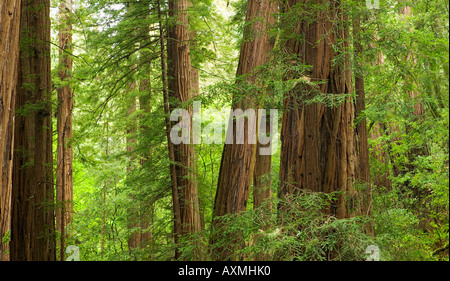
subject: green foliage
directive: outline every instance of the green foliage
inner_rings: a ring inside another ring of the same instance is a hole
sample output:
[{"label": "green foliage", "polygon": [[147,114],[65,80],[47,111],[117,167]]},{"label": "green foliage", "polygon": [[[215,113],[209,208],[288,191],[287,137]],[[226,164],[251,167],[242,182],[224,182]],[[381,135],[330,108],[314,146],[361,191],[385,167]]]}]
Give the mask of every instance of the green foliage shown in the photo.
[{"label": "green foliage", "polygon": [[292,260],[304,261],[319,260],[364,260],[366,247],[373,244],[374,238],[366,234],[365,225],[367,218],[336,219],[332,216],[325,215],[323,208],[334,195],[318,194],[303,191],[300,195],[290,196],[283,201],[275,200],[271,203],[279,203],[288,202],[289,209],[286,213],[279,209],[277,215],[268,210],[268,202],[256,209],[246,211],[242,213],[224,216],[220,218],[220,225],[226,225],[218,229],[212,230],[211,236],[216,231],[221,233],[219,241],[215,241],[212,247],[225,248],[232,253],[230,259],[242,258],[247,261],[262,257],[266,260],[281,260],[285,261]]},{"label": "green foliage", "polygon": [[375,228],[376,245],[380,248],[380,260],[433,260],[430,240],[427,234],[419,228],[419,218],[409,210],[401,203],[402,199],[400,194],[394,191],[391,192],[381,191],[374,196],[374,212],[373,216]]},{"label": "green foliage", "polygon": [[[368,10],[362,1],[341,1],[349,24],[354,17],[361,17],[361,42],[363,51],[358,58],[354,57],[352,43],[348,50],[341,39],[333,49],[342,53],[333,63],[333,67],[340,65],[343,59],[351,58],[353,69],[359,61],[358,71],[365,77],[366,108],[357,121],[364,117],[368,122],[373,199],[372,213],[367,216],[341,219],[326,215],[323,209],[337,194],[317,194],[304,192],[281,199],[277,198],[280,146],[272,158],[272,209],[268,209],[268,202],[255,210],[250,198],[245,212],[220,218],[226,229],[211,229],[214,201],[223,148],[220,144],[201,144],[195,146],[197,182],[204,231],[184,236],[174,245],[173,220],[168,157],[163,105],[158,20],[155,0],[126,1],[122,0],[78,0],[72,18],[74,42],[73,47],[74,68],[72,80],[61,82],[58,77],[58,48],[53,43],[53,88],[68,84],[74,89],[73,135],[74,219],[70,227],[71,237],[68,243],[79,245],[81,260],[173,260],[176,247],[182,254],[181,260],[211,260],[212,247],[230,249],[231,258],[277,260],[366,260],[365,250],[370,245],[379,246],[381,260],[448,260],[448,250],[433,254],[448,244],[449,234],[449,131],[448,3],[443,0],[420,0],[413,3],[383,0],[379,10]],[[274,48],[267,63],[254,70],[251,77],[258,83],[249,84],[244,77],[235,77],[239,50],[242,43],[247,0],[224,1],[193,0],[189,10],[189,26],[196,34],[190,47],[192,64],[200,72],[200,92],[196,99],[202,102],[202,110],[231,108],[231,99],[239,100],[252,95],[266,108],[285,110],[282,100],[295,89],[313,89],[325,81],[310,81],[307,76],[312,67],[302,64],[297,56],[288,53],[283,45],[289,40],[304,40],[301,36],[293,31],[300,20],[312,21],[314,12],[334,8],[311,2],[297,5],[288,11],[282,10],[277,14],[279,21],[268,29]],[[355,95],[326,95],[314,93],[308,98],[300,97],[300,104],[320,103],[331,107],[339,105],[344,99],[354,99]],[[131,247],[128,240],[140,234],[149,235],[149,240],[140,247]],[[46,104],[28,104],[15,112],[22,114],[45,109]],[[388,179],[392,186],[375,186],[375,177],[381,175]],[[167,14],[167,1],[162,1],[163,29],[170,23]],[[411,5],[413,16],[399,16],[399,9]],[[53,30],[63,27],[54,11]],[[414,114],[415,106],[420,103],[424,109],[421,116]],[[210,238],[216,236],[216,231],[221,231],[220,240],[211,245]],[[138,215],[146,224],[133,224]],[[379,125],[383,128],[376,137],[374,129]],[[35,84],[24,86],[31,93]],[[214,121],[203,120],[203,127]],[[52,41],[57,42],[56,33],[52,33]],[[52,8],[56,8],[59,1],[53,1]],[[56,108],[56,94],[52,106]]]}]

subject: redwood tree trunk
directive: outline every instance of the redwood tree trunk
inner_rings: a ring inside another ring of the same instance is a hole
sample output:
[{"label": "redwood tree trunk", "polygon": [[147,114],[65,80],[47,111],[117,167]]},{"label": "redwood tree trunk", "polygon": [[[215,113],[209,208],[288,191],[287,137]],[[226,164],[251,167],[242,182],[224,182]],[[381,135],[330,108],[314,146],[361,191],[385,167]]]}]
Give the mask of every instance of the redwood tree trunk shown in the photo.
[{"label": "redwood tree trunk", "polygon": [[358,208],[359,208],[359,213],[368,215],[371,210],[370,206],[372,205],[372,191],[369,164],[369,150],[368,139],[367,122],[363,112],[365,109],[365,99],[364,78],[361,67],[360,59],[363,49],[362,49],[360,32],[361,32],[359,15],[353,19],[353,36],[355,52],[355,59],[357,60],[355,72],[356,112],[356,117],[360,119],[356,125],[356,129],[358,149],[358,160],[357,181],[360,186],[360,192]]},{"label": "redwood tree trunk", "polygon": [[[335,191],[342,191],[337,201],[332,201],[326,211],[340,218],[352,216],[356,212],[354,182],[356,178],[358,161],[355,132],[352,128],[355,114],[355,105],[350,97],[346,98],[340,104],[330,108],[319,102],[305,103],[309,99],[340,94],[352,94],[351,70],[349,65],[350,61],[348,54],[336,52],[332,47],[338,45],[338,37],[340,42],[339,48],[348,48],[349,29],[344,25],[347,19],[343,14],[338,0],[319,1],[319,5],[327,5],[328,9],[317,9],[309,11],[314,19],[300,19],[294,31],[301,35],[301,40],[293,39],[288,40],[284,47],[290,52],[299,56],[296,63],[312,66],[302,74],[304,78],[300,76],[288,77],[300,79],[293,91],[287,94],[284,102],[285,112],[283,116],[281,137],[280,196],[284,198],[289,195],[296,194],[301,190],[306,189],[315,192],[329,193]],[[289,0],[284,8],[289,12],[295,4],[308,4],[308,0]],[[313,9],[308,5],[303,5],[304,9]],[[281,211],[287,205],[280,205]],[[317,85],[311,82],[322,82]]]},{"label": "redwood tree trunk", "polygon": [[[265,155],[260,154],[259,151],[260,148],[269,147],[271,143],[264,144],[260,144],[258,141],[257,145],[255,169],[254,168],[253,191],[253,205],[255,209],[263,205],[263,203],[268,204],[266,209],[271,210],[271,202],[264,202],[270,199],[272,194],[271,185],[271,179],[270,175],[271,169],[271,154]],[[266,122],[261,122],[260,127],[265,126],[266,132],[270,132],[270,120],[268,115]],[[273,120],[273,122],[278,122],[278,120]]]},{"label": "redwood tree trunk", "polygon": [[12,189],[12,206],[11,239],[10,248],[11,260],[55,260],[56,256],[55,247],[55,225],[53,180],[51,91],[50,46],[50,1],[46,0],[22,1],[20,61],[16,105],[14,141],[14,155]]},{"label": "redwood tree trunk", "polygon": [[73,179],[72,168],[73,154],[71,142],[72,140],[72,121],[73,99],[73,92],[70,85],[71,74],[73,65],[70,53],[72,53],[72,29],[70,19],[70,15],[72,8],[72,0],[61,0],[59,11],[61,28],[59,34],[59,77],[63,85],[58,88],[57,130],[58,139],[57,144],[57,159],[56,182],[56,199],[57,203],[56,214],[56,222],[57,230],[61,232],[60,246],[60,258],[64,261],[65,240],[67,236],[66,229],[67,225],[72,221],[73,205]]},{"label": "redwood tree trunk", "polygon": [[[139,208],[139,204],[133,204],[127,208],[127,225],[128,229],[131,233],[128,238],[128,245],[130,250],[139,247],[140,243],[140,225]],[[127,167],[127,172],[130,173],[132,172],[135,166],[136,156],[135,158],[136,150],[136,139],[135,139],[137,128],[137,121],[135,118],[131,118],[128,122],[127,126],[126,137],[126,147],[128,155],[128,159],[129,163]],[[127,113],[128,117],[132,116],[136,110],[136,98],[133,93],[136,87],[136,82],[132,81],[129,86],[128,93],[131,97],[127,97],[128,107]],[[132,202],[136,200],[134,193],[130,191],[129,197]]]},{"label": "redwood tree trunk", "polygon": [[[373,151],[374,156],[380,164],[381,169],[374,169],[373,174],[373,184],[378,187],[385,187],[388,191],[392,190],[392,183],[390,178],[392,173],[389,167],[389,153],[388,146],[383,143],[375,145],[371,148]],[[388,134],[387,126],[383,123],[374,123],[370,132],[370,138],[374,141],[381,137],[385,134]],[[374,65],[378,65],[379,66],[384,64],[384,56],[382,51],[378,51],[377,56],[377,60],[371,63]],[[371,47],[375,47],[374,45]]]},{"label": "redwood tree trunk", "polygon": [[276,132],[271,132],[271,122],[278,122],[278,120],[272,120],[273,116],[266,115],[266,119],[261,118],[261,121],[259,125],[261,129],[264,128],[266,133],[270,132],[272,139],[267,144],[263,144],[258,141],[257,145],[256,154],[254,173],[253,180],[253,205],[254,209],[259,208],[263,206],[264,212],[270,213],[272,210],[272,205],[270,201],[272,195],[271,184],[271,166],[272,154],[260,154],[261,148],[269,148],[273,140],[273,135]]},{"label": "redwood tree trunk", "polygon": [[15,98],[17,90],[18,65],[19,55],[19,32],[21,12],[21,0],[5,0],[0,3],[0,33],[2,37],[0,44],[0,261],[9,260],[9,247],[8,243],[3,243],[2,239],[11,231],[11,174],[13,155],[13,136],[14,120]]},{"label": "redwood tree trunk", "polygon": [[[171,108],[183,107],[190,101],[193,96],[193,88],[191,74],[192,67],[190,58],[189,31],[187,10],[188,4],[187,0],[177,0],[173,1],[169,1],[169,16],[174,22],[169,24],[167,49],[168,59],[168,74],[169,78],[168,83],[169,97],[171,97]],[[195,150],[192,144],[181,143],[174,146],[174,153],[176,165],[177,181],[179,193],[180,219],[181,234],[195,233],[201,230],[201,220],[196,179],[195,164]],[[187,109],[192,119],[192,107],[188,105]]]},{"label": "redwood tree trunk", "polygon": [[[248,119],[244,121],[243,132],[239,132],[244,134],[244,144],[236,144],[236,119],[230,116],[229,129],[233,129],[232,139],[233,143],[224,145],[215,200],[213,216],[213,226],[217,232],[217,236],[213,236],[210,242],[213,244],[225,237],[220,236],[220,228],[224,227],[218,219],[227,214],[237,213],[246,209],[250,186],[252,181],[256,158],[256,151],[257,145],[249,142],[249,134],[253,133],[257,136],[257,130],[256,126],[249,131],[248,127],[252,125],[248,123]],[[246,75],[243,82],[250,84],[258,84],[255,68],[263,64],[267,61],[270,48],[269,37],[267,31],[269,19],[275,11],[276,5],[275,1],[264,0],[260,1],[256,0],[249,0],[247,5],[246,20],[247,25],[244,31],[244,40],[241,47],[238,67],[236,77],[241,78]],[[252,92],[250,93],[241,93],[233,98],[233,109],[241,109],[244,111],[248,109],[254,109],[257,117],[257,112],[258,106],[256,100],[260,92]],[[229,259],[232,253],[229,248],[216,247],[214,259],[222,260]]]},{"label": "redwood tree trunk", "polygon": [[[177,180],[177,174],[175,166],[175,159],[174,146],[170,140],[170,136],[171,126],[169,117],[170,113],[169,98],[168,88],[167,69],[165,41],[164,31],[162,21],[161,0],[158,0],[157,4],[158,8],[159,33],[161,65],[161,70],[163,94],[164,105],[165,121],[165,126],[168,145],[168,154],[170,163],[169,165],[171,181],[172,199],[172,204],[174,227],[173,236],[174,234],[174,242],[176,246],[178,244],[179,236],[181,232],[181,227],[180,225],[181,221],[180,216],[181,218],[179,203],[179,196]],[[175,250],[175,258],[178,258],[180,253],[176,247]]]}]

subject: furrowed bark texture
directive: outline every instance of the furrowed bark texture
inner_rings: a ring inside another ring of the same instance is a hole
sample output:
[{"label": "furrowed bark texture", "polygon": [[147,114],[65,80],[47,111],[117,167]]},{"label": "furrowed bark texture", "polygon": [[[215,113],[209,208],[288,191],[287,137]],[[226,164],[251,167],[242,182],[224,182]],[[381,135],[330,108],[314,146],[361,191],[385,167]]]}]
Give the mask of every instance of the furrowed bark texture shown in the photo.
[{"label": "furrowed bark texture", "polygon": [[[260,148],[269,147],[271,143],[264,144],[260,144],[258,141],[256,152],[256,161],[254,170],[253,189],[253,205],[255,209],[263,205],[266,200],[270,199],[272,194],[270,173],[271,171],[271,154],[267,155],[262,155],[258,152]],[[265,126],[265,131],[270,133],[270,120],[268,115],[266,121],[267,122],[261,122],[260,127]],[[271,205],[268,201],[266,208],[271,211]],[[273,120],[273,122],[278,122],[278,120]]]},{"label": "furrowed bark texture", "polygon": [[14,138],[14,155],[12,189],[11,253],[11,260],[56,260],[56,254],[53,174],[52,143],[50,57],[50,0],[37,0],[35,1],[22,1],[20,61],[16,102],[15,129]]},{"label": "furrowed bark texture", "polygon": [[[227,214],[231,214],[243,211],[246,209],[250,186],[252,181],[256,158],[256,144],[249,143],[249,135],[253,134],[257,135],[258,130],[255,124],[249,124],[248,118],[244,121],[243,132],[238,132],[244,135],[244,144],[237,144],[236,139],[237,129],[236,120],[230,115],[229,129],[233,129],[233,143],[224,145],[213,214],[213,224],[216,229],[220,229],[221,224],[217,219]],[[267,21],[276,10],[276,4],[268,0],[250,0],[247,5],[246,20],[247,25],[244,31],[244,41],[241,47],[237,72],[236,76],[247,84],[254,84],[258,83],[255,68],[263,64],[267,61],[270,48],[269,36],[266,31],[268,26]],[[257,117],[257,111],[258,105],[256,101],[259,92],[247,91],[233,97],[233,109],[241,109],[244,111],[248,109],[254,109]],[[216,249],[215,259],[221,260],[228,259],[232,253],[229,249]],[[221,239],[220,235],[211,239],[212,244]]]},{"label": "furrowed bark texture", "polygon": [[371,211],[372,199],[372,192],[369,163],[369,154],[368,135],[366,118],[363,116],[365,108],[365,99],[364,78],[359,60],[363,51],[361,43],[361,26],[359,15],[358,17],[353,19],[353,36],[355,52],[355,59],[357,60],[355,72],[355,81],[356,103],[355,101],[356,116],[359,120],[356,125],[358,163],[357,178],[357,182],[359,186],[359,197],[360,212],[364,212],[368,215]]},{"label": "furrowed bark texture", "polygon": [[[57,122],[57,159],[56,182],[56,199],[57,203],[56,214],[56,224],[57,230],[61,232],[60,245],[60,258],[64,261],[65,240],[67,236],[66,227],[72,221],[73,205],[73,173],[72,164],[73,158],[72,143],[72,121],[73,99],[73,93],[70,84],[65,84],[57,89],[58,95]],[[73,63],[70,53],[72,53],[72,28],[70,20],[70,15],[72,7],[72,0],[62,0],[59,8],[61,28],[59,32],[59,77],[62,83],[69,83],[72,75]]]},{"label": "furrowed bark texture", "polygon": [[[176,245],[178,242],[178,237],[181,231],[180,228],[180,211],[178,197],[179,197],[178,193],[177,176],[175,166],[174,164],[175,160],[173,145],[170,140],[170,134],[171,126],[169,117],[170,113],[169,102],[167,74],[166,66],[167,66],[166,58],[165,41],[164,32],[162,24],[162,16],[160,0],[158,2],[158,11],[159,27],[161,59],[161,69],[163,88],[164,109],[165,117],[165,125],[168,144],[169,159],[171,163],[169,164],[171,180],[172,198],[172,202],[174,225],[174,241]],[[176,258],[180,255],[177,249],[175,249],[175,256]]]},{"label": "furrowed bark texture", "polygon": [[[284,8],[287,12],[301,7],[311,14],[314,18],[312,22],[301,18],[293,31],[302,35],[300,40],[292,39],[288,40],[285,47],[289,52],[298,56],[297,64],[308,65],[312,67],[299,75],[304,77],[298,82],[293,91],[287,94],[284,102],[285,112],[283,116],[281,137],[280,194],[282,198],[295,194],[304,189],[316,192],[330,193],[336,191],[341,192],[336,201],[331,202],[326,212],[341,218],[352,216],[357,210],[355,191],[353,182],[356,178],[358,161],[355,132],[352,128],[355,114],[355,105],[351,98],[347,97],[338,105],[331,107],[319,102],[305,103],[305,101],[319,97],[330,98],[337,94],[349,94],[353,92],[349,54],[335,52],[333,46],[337,46],[340,51],[348,48],[349,29],[343,25],[347,20],[340,9],[340,1],[335,0],[327,1],[319,1],[318,5],[326,5],[327,9],[316,9],[311,1],[299,0],[289,0]],[[289,205],[280,204],[280,211]],[[300,78],[295,73],[292,78]]]},{"label": "furrowed bark texture", "polygon": [[13,157],[13,138],[15,99],[17,91],[18,64],[19,56],[19,41],[21,6],[21,0],[5,0],[0,3],[0,107],[0,261],[4,261],[9,260],[9,243],[1,240],[11,231],[11,173]]},{"label": "furrowed bark texture", "polygon": [[[179,107],[183,107],[193,98],[193,91],[191,73],[191,66],[189,40],[189,32],[187,8],[188,4],[188,0],[176,0],[174,1],[169,1],[169,16],[175,22],[169,23],[167,52],[168,54],[168,81],[169,97],[173,98],[171,105],[172,109]],[[201,230],[201,221],[196,179],[195,166],[195,154],[194,145],[182,143],[174,146],[175,161],[177,162],[177,181],[179,192],[179,200],[181,220],[181,234],[193,233]],[[187,106],[188,111],[192,117],[192,106]],[[189,135],[192,136],[192,130]]]},{"label": "furrowed bark texture", "polygon": [[[198,196],[195,167],[195,151],[192,141],[192,128],[190,128],[189,137],[189,143],[182,143],[175,145],[170,138],[170,133],[172,126],[167,115],[166,120],[166,125],[169,150],[169,155],[172,162],[171,167],[173,205],[174,213],[174,231],[175,243],[177,247],[175,251],[175,258],[178,259],[183,255],[179,248],[180,239],[194,233],[198,232],[202,229],[201,216]],[[188,4],[186,0],[169,1],[169,18],[167,48],[167,72],[168,76],[167,83],[168,93],[165,94],[165,111],[166,115],[176,108],[184,108],[189,112],[190,120],[187,122],[192,122],[192,106],[186,104],[192,100],[193,94],[193,88],[191,74],[192,69],[190,56],[188,16],[187,12]],[[163,41],[161,39],[161,47],[163,52]],[[200,249],[198,249],[193,252],[198,253]],[[164,72],[165,66],[162,67]]]}]

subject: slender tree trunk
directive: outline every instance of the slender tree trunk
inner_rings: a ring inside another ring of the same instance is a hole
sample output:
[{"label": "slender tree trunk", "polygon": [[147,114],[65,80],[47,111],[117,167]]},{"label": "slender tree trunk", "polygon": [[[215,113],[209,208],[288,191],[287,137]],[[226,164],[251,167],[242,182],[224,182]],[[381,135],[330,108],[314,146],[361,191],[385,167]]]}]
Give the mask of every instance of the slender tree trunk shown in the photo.
[{"label": "slender tree trunk", "polygon": [[[129,93],[127,93],[131,96],[127,98],[128,102],[128,109],[127,114],[130,119],[127,127],[127,136],[126,140],[127,146],[126,148],[129,156],[127,170],[128,174],[132,172],[135,166],[136,156],[135,158],[136,141],[135,137],[137,129],[137,120],[131,116],[135,113],[136,109],[136,98],[133,93],[136,87],[136,82],[133,81],[129,88]],[[127,209],[128,216],[127,220],[128,228],[131,232],[130,236],[128,238],[128,245],[130,250],[139,247],[140,243],[140,223],[139,208],[139,204],[133,204]],[[138,199],[134,197],[134,193],[132,190],[129,195],[131,201],[134,202]],[[133,69],[135,66],[133,64]]]},{"label": "slender tree trunk", "polygon": [[[179,107],[186,107],[186,103],[192,100],[193,93],[191,73],[192,69],[190,57],[189,35],[189,31],[187,9],[187,0],[177,0],[173,1],[169,1],[169,16],[174,22],[168,25],[168,44],[167,48],[168,60],[168,73],[169,77],[168,84],[169,95],[172,99],[170,104],[172,109]],[[177,181],[179,193],[178,199],[179,203],[181,219],[180,226],[182,235],[199,232],[202,228],[195,169],[195,150],[192,141],[192,125],[190,131],[190,143],[181,143],[174,146],[174,154],[176,163]],[[192,106],[188,105],[187,109],[189,113],[190,124],[192,124]],[[173,141],[169,138],[169,142]]]},{"label": "slender tree trunk", "polygon": [[72,66],[73,65],[70,53],[72,53],[72,28],[70,19],[72,11],[72,0],[61,0],[59,10],[61,27],[59,34],[59,75],[61,82],[65,84],[58,89],[57,129],[58,136],[57,155],[56,186],[56,198],[57,202],[56,219],[57,230],[61,232],[60,245],[60,258],[64,261],[65,240],[68,236],[66,232],[67,225],[72,221],[73,205],[73,180],[72,167],[73,155],[71,142],[72,140],[72,121],[73,99],[73,92],[69,83],[71,78]]},{"label": "slender tree trunk", "polygon": [[[270,228],[269,219],[272,213],[272,199],[271,201],[272,194],[271,183],[272,185],[271,176],[271,168],[272,154],[266,154],[264,155],[260,153],[261,149],[270,147],[273,137],[270,142],[266,144],[257,143],[257,147],[256,154],[253,183],[253,206],[254,210],[258,210],[260,218],[259,219],[260,223],[258,231],[254,233],[253,238],[256,242],[261,236],[260,230],[266,230]],[[270,116],[266,116],[266,120],[261,119],[260,128],[264,128],[266,132],[270,132],[270,122],[278,122],[278,120],[269,120]],[[267,255],[260,253],[256,253],[253,259],[259,261],[267,260]],[[270,136],[273,136],[272,132]]]},{"label": "slender tree trunk", "polygon": [[[148,63],[144,63],[143,71],[145,76],[140,79],[139,86],[140,95],[139,96],[139,103],[141,112],[143,113],[140,120],[140,129],[142,138],[144,139],[150,135],[150,129],[146,121],[151,111],[151,82],[150,78],[151,70],[151,65]],[[152,232],[148,228],[152,225],[154,212],[154,205],[152,204],[145,203],[141,206],[140,219],[140,227],[141,231],[140,236],[140,243],[139,247],[143,248],[152,243]],[[146,162],[151,159],[151,153],[152,147],[147,146],[147,142],[140,145],[148,147],[148,150],[144,150],[140,156],[140,165],[142,169]],[[144,62],[148,55],[146,51],[141,50],[140,56],[143,63]],[[150,41],[150,37],[146,35],[146,41]]]},{"label": "slender tree trunk", "polygon": [[19,40],[21,9],[21,0],[5,0],[0,3],[0,33],[2,37],[0,44],[0,261],[4,261],[9,260],[9,243],[2,240],[6,236],[10,235],[11,227],[11,176],[13,160],[14,126],[15,99],[17,91],[19,56]]},{"label": "slender tree trunk", "polygon": [[363,51],[361,43],[361,35],[360,18],[358,15],[353,20],[353,36],[355,52],[356,67],[354,72],[355,80],[356,104],[355,103],[356,114],[356,118],[359,119],[356,125],[358,162],[359,166],[357,172],[357,181],[359,188],[358,213],[367,215],[371,212],[372,198],[372,191],[369,164],[369,148],[368,141],[367,122],[363,112],[365,109],[365,101],[364,78],[363,73],[361,68],[360,57]]},{"label": "slender tree trunk", "polygon": [[[391,172],[389,166],[389,151],[384,143],[379,144],[372,147],[374,156],[381,165],[382,169],[373,169],[373,184],[378,187],[385,187],[388,191],[392,190],[392,183],[390,178]],[[376,140],[382,136],[387,133],[387,129],[386,124],[382,123],[373,123],[370,133],[370,137],[373,141]],[[384,64],[384,56],[382,51],[378,51],[377,55],[377,59],[371,64],[375,65],[380,66]],[[375,48],[375,46],[373,45],[370,47]]]},{"label": "slender tree trunk", "polygon": [[[424,116],[424,108],[422,103],[420,100],[420,94],[417,89],[414,89],[415,85],[418,89],[417,81],[413,77],[407,76],[406,79],[408,85],[412,88],[409,92],[409,96],[414,103],[413,109],[414,121],[420,122]],[[410,163],[412,163],[417,156],[429,155],[428,151],[427,146],[423,145],[421,146],[412,148],[411,152],[409,153]],[[405,6],[400,13],[406,17],[412,17],[413,15],[410,6]],[[408,53],[405,61],[411,61],[414,67],[417,63],[417,59],[412,53]],[[409,164],[407,168],[411,171],[415,169],[415,164]],[[412,130],[411,126],[406,126],[406,133],[409,134]],[[410,29],[410,32],[413,32],[413,29]]]},{"label": "slender tree trunk", "polygon": [[[338,0],[320,1],[319,5],[326,5],[327,9],[314,9],[309,5],[303,5],[303,8],[309,9],[314,18],[300,20],[294,30],[303,36],[299,40],[290,38],[284,47],[293,54],[298,55],[299,63],[313,67],[303,73],[303,77],[289,77],[300,79],[292,92],[287,94],[284,102],[285,110],[283,117],[281,137],[282,142],[280,172],[280,194],[281,198],[297,194],[300,190],[305,189],[315,192],[321,192],[328,193],[336,191],[341,191],[338,200],[331,202],[326,212],[339,218],[352,216],[356,213],[354,180],[356,180],[358,160],[355,132],[352,128],[355,114],[355,105],[350,97],[334,107],[328,107],[318,102],[308,104],[304,102],[319,96],[329,96],[339,94],[348,94],[352,93],[351,69],[349,65],[350,59],[348,54],[336,52],[332,47],[338,45],[339,37],[339,49],[348,48],[349,29],[345,25],[347,19],[343,14]],[[296,4],[309,4],[304,0],[288,0],[285,8],[287,12]],[[288,205],[281,204],[279,207],[281,211]],[[311,82],[324,82],[319,84],[315,84]]]},{"label": "slender tree trunk", "polygon": [[[163,91],[164,105],[165,121],[166,133],[168,144],[168,148],[170,164],[171,187],[172,189],[172,203],[174,222],[174,241],[176,246],[178,243],[179,237],[181,233],[181,214],[178,200],[179,196],[177,180],[177,174],[175,164],[175,156],[173,144],[170,140],[170,136],[171,126],[169,117],[170,113],[169,98],[168,90],[166,53],[165,46],[165,40],[164,31],[162,23],[162,14],[160,0],[158,0],[158,8],[159,28],[161,56],[161,65],[162,77]],[[175,258],[179,258],[180,254],[177,248],[175,248]]]},{"label": "slender tree trunk", "polygon": [[[423,229],[427,228],[430,222],[430,212],[429,208],[431,191],[420,186],[414,186],[409,179],[403,185],[402,189],[404,188],[413,192],[415,200],[414,204],[414,209],[418,210],[418,216],[420,220],[419,227]],[[409,86],[409,100],[413,103],[412,112],[413,120],[415,125],[419,126],[424,122],[425,114],[421,96],[419,89],[420,87],[418,79],[417,79],[411,75],[405,75],[405,83],[408,88]],[[417,173],[418,164],[416,162],[417,158],[430,155],[429,148],[426,142],[421,144],[413,144],[413,145],[408,152],[408,161],[405,166],[406,169],[400,172],[401,174],[405,174],[409,173],[412,177]],[[417,67],[417,58],[413,52],[408,52],[405,61],[410,64],[411,69]],[[401,10],[401,14],[407,18],[409,17],[413,18],[413,14],[411,6],[406,6]],[[411,123],[407,122],[405,129],[406,135],[411,135],[417,133],[417,131]],[[414,32],[413,26],[409,31]]]},{"label": "slender tree trunk", "polygon": [[[127,96],[129,120],[127,126],[127,150],[129,157],[129,163],[127,170],[131,177],[131,172],[135,171],[138,165],[142,168],[151,155],[150,147],[146,144],[146,139],[149,135],[149,128],[145,121],[150,111],[150,53],[145,48],[151,40],[149,33],[149,24],[147,20],[148,15],[136,13],[138,8],[135,3],[128,2],[126,5],[127,13],[131,16],[142,16],[142,26],[133,28],[132,32],[133,36],[143,36],[139,43],[140,47],[138,50],[139,72],[138,79],[134,79],[129,85],[129,99]],[[149,232],[145,231],[148,227],[148,219],[151,219],[152,211],[149,212],[146,203],[141,201],[136,197],[138,190],[132,188],[128,196],[132,201],[137,203],[130,206],[127,211],[128,215],[127,221],[130,234],[128,238],[128,244],[130,252],[134,249],[145,247],[149,239]],[[139,101],[139,107],[142,113],[134,117],[137,109],[137,101]],[[142,139],[138,147],[138,136]],[[136,68],[136,64],[132,64],[132,69]],[[137,99],[135,90],[139,91]],[[143,150],[142,147],[148,147],[148,150]],[[130,187],[134,186],[130,183]]]},{"label": "slender tree trunk", "polygon": [[16,108],[14,142],[15,149],[14,156],[12,190],[11,256],[11,260],[56,260],[54,198],[52,144],[51,74],[50,63],[50,1],[46,0],[22,1],[20,65],[16,101]]},{"label": "slender tree trunk", "polygon": [[[102,214],[101,235],[101,241],[100,256],[103,257],[105,240],[105,235],[106,215],[106,202],[108,186],[108,182],[106,178],[103,184],[102,196],[103,198]],[[106,113],[105,120],[106,139],[105,144],[105,156],[107,157],[109,154],[109,123],[108,116]]]},{"label": "slender tree trunk", "polygon": [[[140,80],[139,87],[140,94],[139,99],[140,108],[143,113],[140,126],[141,134],[143,138],[147,137],[151,135],[150,129],[146,121],[148,117],[151,112],[151,92],[152,88],[151,81],[151,67],[150,63],[145,63],[143,71],[145,76]],[[141,234],[141,243],[140,247],[145,247],[152,243],[152,233],[148,228],[153,224],[154,208],[154,203],[150,204],[146,203],[141,207],[146,211],[141,213],[141,228],[143,231]],[[142,169],[146,161],[151,159],[152,153],[152,147],[147,146],[147,141],[144,145],[148,147],[148,151],[144,150],[141,156],[140,161],[140,165]],[[148,55],[146,51],[142,50],[141,55],[142,61],[144,61]],[[150,41],[150,36],[145,35],[146,41]]]},{"label": "slender tree trunk", "polygon": [[[199,94],[200,87],[199,86],[199,71],[191,62],[191,69],[190,74],[191,80],[192,96],[198,96]],[[191,51],[196,48],[197,44],[196,35],[196,31],[194,30],[190,30],[189,33],[190,38],[189,42],[190,48]],[[192,5],[192,0],[188,0],[187,4],[189,9],[193,4]]]},{"label": "slender tree trunk", "polygon": [[[375,145],[372,148],[374,156],[380,164],[381,169],[376,169],[373,173],[373,184],[378,187],[383,187],[390,191],[392,190],[392,183],[390,178],[391,172],[389,167],[389,163],[388,150],[386,145],[382,143]],[[371,139],[374,141],[378,139],[383,136],[386,132],[386,125],[382,123],[375,123],[372,127],[370,134]]]},{"label": "slender tree trunk", "polygon": [[[212,236],[210,243],[214,244],[226,237],[220,235],[222,227],[226,227],[220,221],[220,217],[229,214],[241,212],[246,209],[250,186],[252,182],[256,158],[256,143],[250,141],[252,134],[258,136],[256,122],[250,123],[248,118],[244,121],[243,132],[238,133],[244,135],[243,145],[237,143],[237,120],[231,114],[228,130],[233,130],[231,135],[228,131],[227,136],[232,136],[231,143],[224,145],[213,214],[213,228],[216,234]],[[249,0],[247,5],[246,20],[247,25],[244,31],[244,40],[241,47],[238,67],[236,76],[240,79],[245,75],[244,81],[238,83],[258,84],[255,68],[263,64],[267,61],[270,48],[269,37],[267,33],[268,20],[276,10],[275,2],[267,0]],[[258,105],[256,101],[261,92],[241,93],[233,98],[233,109],[241,109],[245,112],[248,108],[255,110],[256,121]],[[229,247],[215,247],[213,259],[221,260],[230,259],[233,254],[231,248],[236,245],[229,245]],[[236,244],[239,244],[239,237],[227,237],[231,239],[236,239]]]},{"label": "slender tree trunk", "polygon": [[262,144],[258,141],[257,145],[256,154],[254,173],[253,180],[253,205],[254,209],[264,206],[264,212],[271,213],[272,211],[272,204],[270,200],[272,195],[271,184],[272,184],[271,177],[271,166],[272,157],[271,153],[267,154],[261,154],[261,149],[265,148],[266,149],[270,148],[275,132],[271,132],[271,123],[279,121],[277,120],[271,120],[272,116],[266,115],[266,119],[261,118],[260,126],[260,130],[270,133],[272,139],[266,144]]}]

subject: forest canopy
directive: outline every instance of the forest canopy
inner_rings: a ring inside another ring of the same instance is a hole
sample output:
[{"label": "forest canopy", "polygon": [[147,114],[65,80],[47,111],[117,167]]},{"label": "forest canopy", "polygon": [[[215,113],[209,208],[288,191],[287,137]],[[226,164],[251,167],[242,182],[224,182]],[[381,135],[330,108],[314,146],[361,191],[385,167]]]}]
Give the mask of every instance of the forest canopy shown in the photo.
[{"label": "forest canopy", "polygon": [[1,0],[0,13],[0,260],[200,261],[289,261],[384,260],[449,261],[449,3],[445,0],[137,0]]}]

